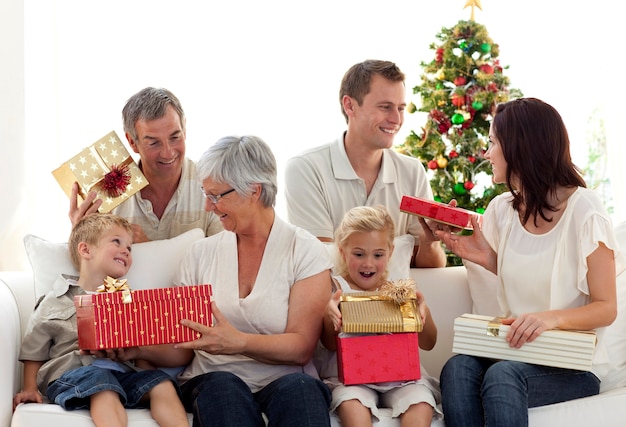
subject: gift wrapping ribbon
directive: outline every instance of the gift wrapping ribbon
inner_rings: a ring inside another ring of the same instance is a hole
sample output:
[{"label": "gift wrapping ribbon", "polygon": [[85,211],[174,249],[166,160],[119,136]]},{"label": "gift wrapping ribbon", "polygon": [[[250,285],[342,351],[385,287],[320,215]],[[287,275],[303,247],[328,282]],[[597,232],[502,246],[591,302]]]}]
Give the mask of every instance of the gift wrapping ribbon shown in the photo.
[{"label": "gift wrapping ribbon", "polygon": [[[104,175],[108,174],[112,169],[105,163],[100,154],[94,146],[90,146],[89,149],[91,155],[94,159],[100,168],[104,172],[103,176],[102,176],[94,180],[92,183],[84,185],[83,186],[85,193],[89,193],[93,188],[99,184],[105,179]],[[129,155],[126,159],[117,165],[120,169],[129,166],[133,161],[132,157]]]},{"label": "gift wrapping ribbon", "polygon": [[104,280],[104,283],[97,288],[97,292],[103,293],[107,293],[122,292],[122,303],[127,304],[132,302],[132,297],[130,288],[127,283],[127,279],[115,279],[109,276]]}]

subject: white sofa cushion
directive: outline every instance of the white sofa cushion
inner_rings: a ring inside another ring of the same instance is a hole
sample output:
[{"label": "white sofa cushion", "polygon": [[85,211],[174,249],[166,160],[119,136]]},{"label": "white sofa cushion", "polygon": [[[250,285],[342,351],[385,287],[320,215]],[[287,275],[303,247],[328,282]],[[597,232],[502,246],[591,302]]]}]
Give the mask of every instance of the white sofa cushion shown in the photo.
[{"label": "white sofa cushion", "polygon": [[[126,277],[131,288],[136,289],[159,288],[172,286],[174,276],[178,268],[180,261],[191,244],[205,236],[203,230],[197,228],[170,239],[133,244],[132,249],[133,263]],[[44,295],[49,291],[60,274],[78,274],[71,262],[68,250],[67,243],[57,243],[29,234],[24,237],[24,244],[33,272],[36,297]]]}]

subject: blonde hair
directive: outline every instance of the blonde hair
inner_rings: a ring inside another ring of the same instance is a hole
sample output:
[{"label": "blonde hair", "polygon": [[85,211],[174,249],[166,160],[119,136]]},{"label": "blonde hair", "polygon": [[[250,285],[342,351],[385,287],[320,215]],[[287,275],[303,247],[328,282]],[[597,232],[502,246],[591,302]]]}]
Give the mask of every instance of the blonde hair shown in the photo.
[{"label": "blonde hair", "polygon": [[98,243],[104,233],[113,227],[118,226],[124,229],[132,236],[133,232],[131,225],[126,219],[116,215],[108,213],[95,213],[84,217],[73,228],[70,235],[68,244],[71,261],[75,268],[80,271],[80,266],[81,258],[78,252],[78,246],[80,242],[84,242],[94,245]]},{"label": "blonde hair", "polygon": [[[341,222],[337,228],[334,237],[337,247],[337,258],[335,261],[335,269],[337,274],[343,276],[348,273],[348,268],[345,260],[341,253],[341,249],[344,249],[347,242],[351,235],[357,232],[364,232],[383,231],[387,233],[387,243],[390,250],[393,248],[395,235],[395,226],[394,222],[386,208],[380,204],[375,206],[361,206],[355,207],[346,212]],[[387,271],[385,271],[384,277],[386,280]]]}]

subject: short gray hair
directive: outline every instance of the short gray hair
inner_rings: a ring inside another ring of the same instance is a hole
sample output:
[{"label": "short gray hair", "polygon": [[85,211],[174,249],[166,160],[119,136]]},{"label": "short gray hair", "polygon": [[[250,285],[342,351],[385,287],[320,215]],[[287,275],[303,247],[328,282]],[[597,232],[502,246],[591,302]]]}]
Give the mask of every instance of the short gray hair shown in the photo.
[{"label": "short gray hair", "polygon": [[237,193],[246,196],[250,196],[253,184],[261,184],[261,190],[260,200],[265,207],[273,207],[276,201],[277,189],[277,167],[275,158],[269,146],[261,138],[254,136],[228,136],[220,139],[203,154],[197,164],[197,175],[199,180],[203,181],[209,178],[218,183],[225,183],[234,188]]},{"label": "short gray hair", "polygon": [[130,134],[134,140],[138,140],[135,125],[138,120],[152,121],[163,117],[167,111],[167,107],[170,106],[175,110],[179,117],[183,132],[185,129],[185,115],[181,104],[178,98],[171,92],[164,88],[160,88],[146,87],[129,98],[126,104],[123,108],[122,113],[124,132]]}]

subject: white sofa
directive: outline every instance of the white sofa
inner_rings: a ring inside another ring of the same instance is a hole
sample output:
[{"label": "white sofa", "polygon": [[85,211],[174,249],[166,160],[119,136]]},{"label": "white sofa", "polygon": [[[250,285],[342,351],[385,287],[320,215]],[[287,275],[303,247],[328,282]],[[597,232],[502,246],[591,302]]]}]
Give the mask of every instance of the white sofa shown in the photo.
[{"label": "white sofa", "polygon": [[[0,272],[0,345],[7,347],[0,354],[0,427],[28,427],[46,425],[73,427],[93,426],[87,410],[68,412],[53,404],[22,404],[12,413],[12,397],[21,388],[21,363],[17,360],[22,333],[35,301],[35,292],[32,272]],[[431,375],[438,377],[442,366],[451,355],[454,318],[464,313],[471,312],[472,306],[465,267],[452,267],[443,269],[412,269],[411,274],[424,294],[433,314],[439,333],[437,345],[431,352],[421,352],[421,359],[426,369]],[[626,385],[622,384],[596,396],[529,410],[531,426],[551,426],[560,425],[588,427],[592,425],[607,427],[624,425],[626,417]],[[157,426],[147,410],[129,410],[129,427]],[[626,323],[626,297],[625,292],[620,292],[620,312],[616,322]],[[389,418],[383,418],[374,426],[399,427],[399,421]],[[626,289],[626,273],[618,277],[618,289]],[[618,235],[626,249],[626,225]],[[443,420],[435,420],[432,426],[444,426]],[[333,427],[339,427],[338,421],[334,416],[332,422]],[[619,348],[626,351],[626,345]],[[626,363],[621,369],[626,371]],[[626,335],[622,339],[626,344]]]}]

